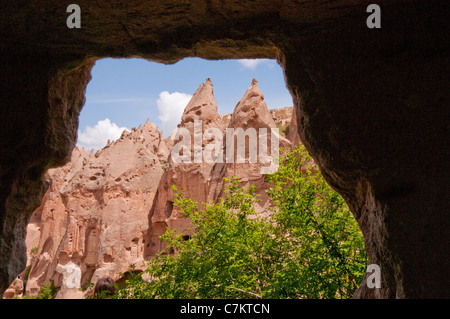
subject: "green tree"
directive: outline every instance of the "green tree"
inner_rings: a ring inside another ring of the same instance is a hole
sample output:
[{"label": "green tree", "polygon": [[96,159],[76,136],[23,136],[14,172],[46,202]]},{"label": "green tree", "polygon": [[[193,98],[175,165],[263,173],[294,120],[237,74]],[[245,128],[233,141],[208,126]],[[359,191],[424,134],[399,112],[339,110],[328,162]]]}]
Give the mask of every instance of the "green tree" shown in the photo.
[{"label": "green tree", "polygon": [[43,284],[41,287],[39,295],[38,294],[37,299],[54,299],[60,287],[56,286],[55,285],[53,279],[52,281],[51,279],[49,284]]},{"label": "green tree", "polygon": [[278,172],[267,177],[272,186],[268,192],[273,204],[273,211],[270,217],[262,217],[253,209],[257,199],[255,186],[242,187],[238,179],[226,179],[227,185],[222,198],[216,203],[204,203],[205,208],[200,210],[196,201],[184,197],[182,191],[176,195],[174,203],[178,210],[192,221],[190,240],[185,240],[185,234],[169,229],[162,237],[168,244],[165,251],[174,250],[174,255],[161,254],[148,262],[145,273],[152,278],[151,282],[144,281],[141,275],[133,275],[125,288],[119,289],[118,296],[123,298],[350,298],[363,276],[367,261],[362,235],[352,215],[342,198],[331,189],[314,167],[308,164],[310,158],[302,146],[281,158]]}]

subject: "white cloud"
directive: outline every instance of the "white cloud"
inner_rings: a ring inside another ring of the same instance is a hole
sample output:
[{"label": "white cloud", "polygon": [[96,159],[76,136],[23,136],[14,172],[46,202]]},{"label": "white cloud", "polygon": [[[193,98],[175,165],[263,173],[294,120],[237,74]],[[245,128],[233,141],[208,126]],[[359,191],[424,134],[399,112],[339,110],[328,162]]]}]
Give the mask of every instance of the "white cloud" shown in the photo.
[{"label": "white cloud", "polygon": [[273,63],[275,62],[269,59],[239,59],[238,61],[243,67],[251,70],[255,70],[258,65],[263,64],[268,64],[266,65],[270,68],[272,68],[274,67]]},{"label": "white cloud", "polygon": [[85,148],[89,152],[92,148],[96,150],[102,149],[106,144],[108,139],[112,141],[117,140],[121,135],[124,130],[130,131],[125,127],[120,127],[116,124],[111,122],[107,117],[106,119],[98,121],[94,127],[87,126],[83,133],[78,129],[78,141],[77,145]]},{"label": "white cloud", "polygon": [[170,93],[167,91],[162,91],[159,95],[157,102],[157,106],[159,113],[158,119],[161,121],[161,128],[163,132],[165,137],[169,136],[172,132],[177,126],[181,120],[181,117],[185,108],[192,97],[192,95],[187,94],[178,92]]}]

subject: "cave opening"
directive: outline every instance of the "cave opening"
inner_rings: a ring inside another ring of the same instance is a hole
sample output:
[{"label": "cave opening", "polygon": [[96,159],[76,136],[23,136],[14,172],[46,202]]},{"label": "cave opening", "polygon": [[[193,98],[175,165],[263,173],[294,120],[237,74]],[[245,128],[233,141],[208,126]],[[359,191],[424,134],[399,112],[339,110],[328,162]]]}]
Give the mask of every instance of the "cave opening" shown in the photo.
[{"label": "cave opening", "polygon": [[[78,115],[84,103],[86,88],[94,61],[101,57],[141,57],[170,64],[189,55],[212,59],[277,57],[285,72],[286,80],[300,118],[299,132],[303,141],[330,183],[348,201],[364,233],[371,262],[379,265],[382,271],[382,289],[362,289],[357,298],[398,298],[449,297],[448,276],[442,276],[448,269],[448,199],[448,148],[441,138],[448,135],[448,46],[445,41],[448,21],[448,9],[442,1],[381,2],[382,29],[368,29],[367,1],[311,2],[232,2],[123,2],[119,7],[99,0],[92,4],[82,3],[82,29],[67,29],[67,4],[58,0],[27,4],[11,2],[2,6],[2,79],[3,86],[1,171],[2,177],[2,209],[0,213],[0,280],[2,293],[26,265],[26,226],[32,213],[39,205],[46,190],[42,177],[48,168],[61,166],[68,162],[77,139]],[[85,233],[74,226],[72,239]],[[141,249],[139,240],[136,247],[130,247],[130,256]],[[95,186],[103,174],[95,175],[90,186]],[[107,259],[117,258],[111,250]]]},{"label": "cave opening", "polygon": [[[283,70],[275,60],[257,59],[209,61],[197,58],[187,58],[173,65],[164,65],[140,59],[107,59],[97,60],[91,72],[92,78],[86,88],[86,102],[79,116],[78,141],[70,162],[61,168],[50,169],[46,176],[47,182],[51,185],[41,206],[33,216],[39,213],[40,219],[33,218],[28,228],[27,246],[43,254],[45,250],[40,245],[41,237],[60,234],[62,238],[55,239],[63,247],[64,256],[81,256],[77,261],[77,273],[82,272],[82,280],[78,285],[82,286],[103,276],[115,274],[110,268],[115,263],[123,266],[127,263],[134,264],[143,256],[152,256],[166,247],[159,238],[168,226],[185,228],[189,225],[184,220],[156,221],[152,224],[144,224],[151,209],[151,199],[155,196],[156,188],[151,193],[141,192],[150,199],[139,207],[133,214],[120,200],[121,196],[128,199],[135,196],[128,186],[138,181],[135,187],[147,187],[140,174],[153,167],[157,161],[165,169],[168,163],[158,151],[159,144],[146,144],[160,130],[160,141],[167,140],[180,123],[184,111],[199,85],[212,81],[212,97],[207,95],[200,99],[214,99],[213,103],[225,125],[230,122],[234,109],[248,86],[257,83],[269,114],[282,134],[287,135],[292,118],[292,98],[285,85]],[[51,280],[57,270],[51,267],[58,264],[58,251],[53,250],[47,252],[55,261],[47,265],[36,255],[27,262],[40,266],[31,267],[29,290],[37,291],[38,286]],[[78,235],[89,232],[86,225],[93,216],[99,217],[100,223],[96,239],[103,251],[93,251],[89,245],[92,236]],[[122,233],[125,228],[130,236],[136,231],[141,235],[124,249],[126,257],[121,256],[126,238],[106,245],[102,243],[115,233]],[[69,219],[69,227],[51,230],[55,223],[46,224],[48,207],[52,207],[52,219]],[[159,155],[142,162],[132,158],[131,163],[127,166],[127,155],[148,156],[147,149]],[[187,187],[194,191],[203,183],[196,176],[188,176]],[[58,284],[66,285],[65,281],[72,280],[65,269],[57,273]],[[168,199],[166,207],[161,206],[166,220],[172,215],[173,201]],[[134,149],[131,145],[118,146],[116,154],[112,151],[125,135],[125,140],[141,146]],[[102,211],[120,211],[119,215],[103,216]],[[156,124],[156,131],[147,135],[149,127],[148,122]],[[205,108],[195,109],[195,116],[204,116]],[[148,174],[154,185],[160,176],[156,174]],[[64,193],[55,202],[51,199],[55,193]],[[88,196],[85,202],[76,201],[83,195]],[[205,125],[209,125],[213,120],[205,118]],[[182,239],[189,240],[191,235],[187,233]],[[135,226],[130,224],[133,219],[138,221]],[[79,262],[89,259],[89,265]],[[65,238],[73,238],[69,243]],[[200,195],[199,200],[207,199]]]}]

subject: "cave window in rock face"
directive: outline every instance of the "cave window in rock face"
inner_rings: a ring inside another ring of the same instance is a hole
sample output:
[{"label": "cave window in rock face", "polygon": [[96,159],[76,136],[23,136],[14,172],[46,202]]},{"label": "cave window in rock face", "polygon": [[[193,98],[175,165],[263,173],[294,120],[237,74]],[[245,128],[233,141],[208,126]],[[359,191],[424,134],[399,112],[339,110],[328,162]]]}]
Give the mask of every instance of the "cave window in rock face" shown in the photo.
[{"label": "cave window in rock face", "polygon": [[171,248],[167,250],[163,250],[161,253],[162,256],[168,255],[172,255],[176,252],[175,251],[171,246]]},{"label": "cave window in rock face", "polygon": [[191,236],[189,235],[184,235],[183,238],[184,241],[187,241],[191,239]]},{"label": "cave window in rock face", "polygon": [[97,263],[98,255],[98,248],[97,250],[99,236],[98,231],[96,228],[89,228],[86,232],[87,236],[86,237],[86,256],[85,263],[88,264],[95,264]]}]

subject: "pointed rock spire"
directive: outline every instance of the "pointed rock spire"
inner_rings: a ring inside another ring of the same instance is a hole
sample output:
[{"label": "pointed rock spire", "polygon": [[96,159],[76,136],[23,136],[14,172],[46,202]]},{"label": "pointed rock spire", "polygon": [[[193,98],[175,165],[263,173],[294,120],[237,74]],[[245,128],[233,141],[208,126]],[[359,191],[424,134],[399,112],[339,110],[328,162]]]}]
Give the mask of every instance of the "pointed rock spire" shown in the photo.
[{"label": "pointed rock spire", "polygon": [[205,83],[200,84],[200,85],[187,105],[182,116],[181,122],[180,126],[190,129],[193,129],[193,125],[195,120],[202,120],[203,130],[208,127],[221,127],[221,119],[218,113],[217,108],[217,103],[214,96],[213,91],[213,85],[210,78],[207,78]]},{"label": "pointed rock spire", "polygon": [[236,106],[232,115],[229,126],[235,128],[240,127],[245,128],[249,127],[260,128],[264,127],[269,128],[275,128],[276,125],[270,113],[264,100],[264,96],[257,84],[259,82],[255,79],[253,79],[250,87],[246,91],[240,102]]}]

